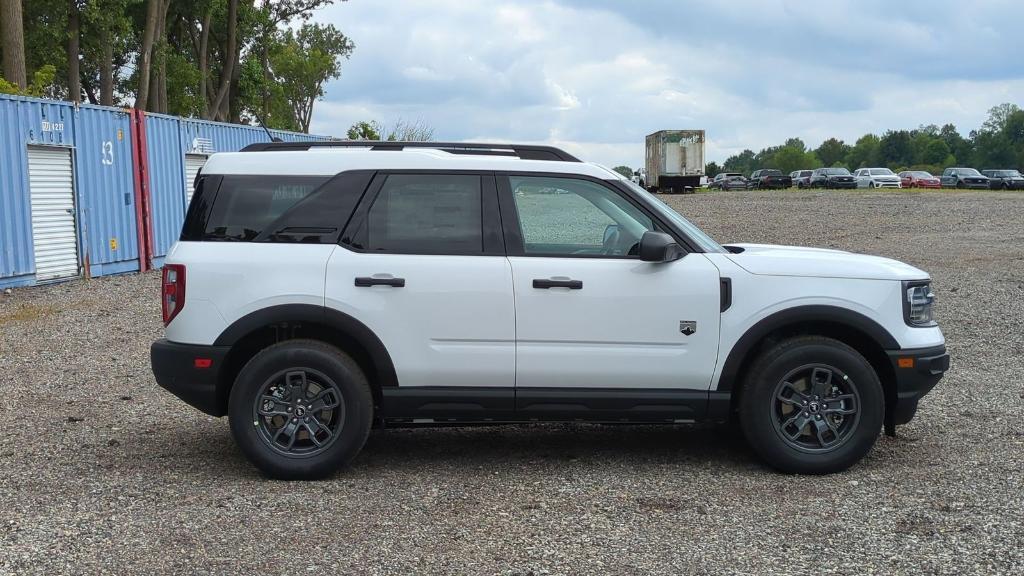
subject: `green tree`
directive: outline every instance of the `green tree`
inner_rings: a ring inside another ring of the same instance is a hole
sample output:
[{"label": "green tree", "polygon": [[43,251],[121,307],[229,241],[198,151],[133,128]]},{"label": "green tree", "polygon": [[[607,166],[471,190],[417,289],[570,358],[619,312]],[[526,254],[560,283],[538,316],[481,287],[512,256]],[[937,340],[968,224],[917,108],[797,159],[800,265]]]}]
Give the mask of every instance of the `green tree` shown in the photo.
[{"label": "green tree", "polygon": [[715,176],[723,171],[722,167],[717,164],[717,163],[713,161],[705,164],[705,175],[709,178],[714,178]]},{"label": "green tree", "polygon": [[932,165],[942,165],[951,155],[949,148],[942,139],[933,138],[926,146],[920,159],[920,163]]},{"label": "green tree", "polygon": [[314,103],[324,96],[323,86],[326,81],[339,77],[341,73],[341,58],[348,58],[354,47],[353,43],[332,25],[304,24],[295,33],[287,29],[270,52],[270,67],[275,83],[281,87],[282,94],[291,109],[293,126],[303,132],[309,132]]},{"label": "green tree", "polygon": [[624,165],[620,165],[613,168],[614,171],[622,175],[626,178],[631,178],[633,174],[633,170],[629,167]]},{"label": "green tree", "polygon": [[1001,132],[1007,121],[1012,114],[1022,111],[1020,107],[1012,103],[1003,103],[991,108],[988,112],[988,118],[981,127],[981,131],[985,132],[996,133]]},{"label": "green tree", "polygon": [[843,141],[833,137],[826,140],[814,151],[816,155],[823,165],[828,166],[833,166],[838,162],[844,161],[850,151],[850,146],[846,145]]},{"label": "green tree", "polygon": [[381,139],[381,134],[382,128],[378,122],[374,121],[361,121],[352,125],[347,132],[347,137],[352,140],[372,140],[377,141]]},{"label": "green tree", "polygon": [[911,137],[909,132],[905,130],[889,130],[883,135],[879,141],[878,150],[878,162],[891,168],[913,164],[913,152],[911,144]]},{"label": "green tree", "polygon": [[873,166],[879,163],[879,156],[878,151],[880,140],[878,136],[871,134],[866,134],[858,139],[848,154],[846,160],[847,166],[852,170],[868,166]]},{"label": "green tree", "polygon": [[741,153],[728,157],[723,165],[723,171],[739,173],[747,175],[757,169],[755,159],[755,153],[749,149],[745,149]]}]

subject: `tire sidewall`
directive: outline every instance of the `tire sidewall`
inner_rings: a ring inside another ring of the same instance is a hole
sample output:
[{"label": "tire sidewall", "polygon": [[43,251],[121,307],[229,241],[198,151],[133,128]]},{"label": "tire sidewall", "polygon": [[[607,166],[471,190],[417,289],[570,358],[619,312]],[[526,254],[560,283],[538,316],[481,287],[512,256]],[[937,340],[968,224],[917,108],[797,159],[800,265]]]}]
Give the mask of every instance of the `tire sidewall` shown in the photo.
[{"label": "tire sidewall", "polygon": [[[372,422],[372,396],[364,376],[356,363],[336,349],[318,343],[295,341],[278,344],[262,351],[246,364],[236,379],[229,398],[229,421],[233,435],[240,449],[253,464],[270,477],[282,479],[312,479],[326,476],[352,460],[363,446]],[[307,368],[321,372],[337,385],[344,400],[345,413],[342,428],[335,433],[341,435],[323,452],[308,456],[291,456],[278,453],[268,446],[255,425],[252,412],[256,397],[268,379],[283,370],[293,368]]]},{"label": "tire sidewall", "polygon": [[[838,342],[830,343],[826,342],[809,342],[787,348],[783,347],[773,356],[770,350],[752,369],[740,403],[740,416],[745,435],[752,448],[769,464],[786,472],[818,474],[836,472],[847,468],[857,462],[871,449],[878,437],[884,420],[884,394],[877,376],[869,363],[854,350]],[[860,417],[856,428],[841,446],[827,453],[807,453],[787,444],[779,435],[772,420],[775,388],[782,378],[792,370],[804,365],[818,363],[832,366],[849,376],[857,388],[860,399]]]}]

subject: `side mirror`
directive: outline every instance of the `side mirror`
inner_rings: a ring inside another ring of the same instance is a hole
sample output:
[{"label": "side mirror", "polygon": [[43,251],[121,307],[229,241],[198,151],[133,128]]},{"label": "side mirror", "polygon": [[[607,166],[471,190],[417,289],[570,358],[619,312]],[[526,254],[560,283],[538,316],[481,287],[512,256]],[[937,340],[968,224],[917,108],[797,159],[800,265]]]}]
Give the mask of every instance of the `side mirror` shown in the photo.
[{"label": "side mirror", "polygon": [[669,262],[682,258],[686,253],[680,245],[675,241],[673,237],[666,233],[653,231],[648,231],[643,234],[639,244],[639,255],[641,260],[647,262]]}]

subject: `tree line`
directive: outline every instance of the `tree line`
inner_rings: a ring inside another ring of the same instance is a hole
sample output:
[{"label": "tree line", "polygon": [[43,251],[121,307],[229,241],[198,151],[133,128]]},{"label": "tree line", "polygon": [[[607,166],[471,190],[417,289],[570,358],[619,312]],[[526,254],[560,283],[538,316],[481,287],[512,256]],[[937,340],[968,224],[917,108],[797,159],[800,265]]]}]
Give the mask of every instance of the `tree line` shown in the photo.
[{"label": "tree line", "polygon": [[748,149],[730,157],[720,166],[714,162],[707,164],[705,172],[710,178],[720,172],[737,172],[747,175],[756,170],[764,168],[775,168],[787,173],[797,170],[824,167],[844,167],[852,171],[864,167],[887,167],[895,171],[909,170],[923,170],[939,175],[946,167],[955,166],[973,167],[979,169],[1018,169],[1024,167],[1024,110],[1012,103],[1004,103],[989,109],[988,118],[980,128],[973,130],[964,138],[953,125],[924,125],[912,130],[889,130],[882,135],[864,134],[852,146],[836,138],[829,138],[816,148],[811,150],[800,138],[788,138],[782,145],[767,147],[756,153]]},{"label": "tree line", "polygon": [[322,97],[324,83],[341,75],[341,62],[353,52],[355,44],[334,26],[309,22],[313,12],[335,2],[329,0],[53,0],[0,0],[0,25],[2,61],[0,92],[144,109],[148,111],[237,123],[260,123],[272,128],[309,132],[314,103]]}]

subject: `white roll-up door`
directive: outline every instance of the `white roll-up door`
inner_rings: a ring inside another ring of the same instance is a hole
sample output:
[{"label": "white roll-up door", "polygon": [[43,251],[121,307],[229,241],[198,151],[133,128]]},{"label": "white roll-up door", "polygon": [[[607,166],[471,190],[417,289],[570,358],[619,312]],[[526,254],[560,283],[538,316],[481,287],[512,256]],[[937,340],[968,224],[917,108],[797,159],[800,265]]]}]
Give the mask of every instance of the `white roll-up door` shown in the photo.
[{"label": "white roll-up door", "polygon": [[194,185],[195,179],[200,170],[207,160],[207,155],[186,154],[185,159],[185,166],[186,180],[185,182],[186,208],[190,202],[194,191]]},{"label": "white roll-up door", "polygon": [[79,272],[74,199],[74,185],[71,150],[67,148],[40,147],[30,146],[28,150],[29,180],[36,277],[37,282],[77,276]]}]

